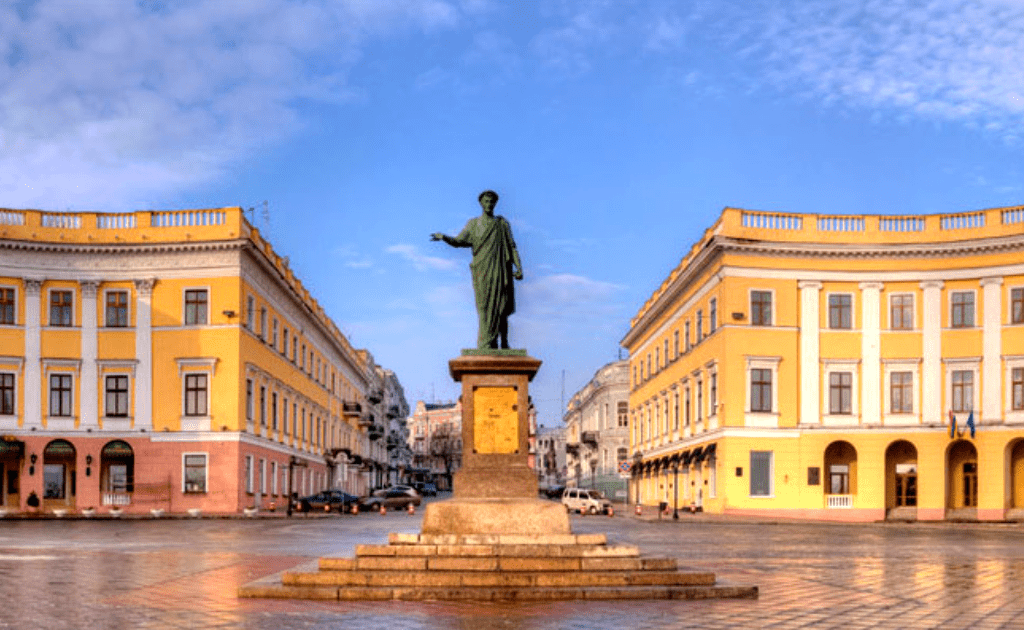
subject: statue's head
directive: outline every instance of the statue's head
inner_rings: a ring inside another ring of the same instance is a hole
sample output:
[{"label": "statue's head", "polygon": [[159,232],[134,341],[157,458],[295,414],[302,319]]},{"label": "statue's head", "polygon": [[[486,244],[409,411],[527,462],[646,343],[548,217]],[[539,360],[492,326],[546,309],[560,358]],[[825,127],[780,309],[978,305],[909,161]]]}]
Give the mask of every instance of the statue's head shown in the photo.
[{"label": "statue's head", "polygon": [[485,190],[478,196],[478,200],[485,214],[489,216],[493,216],[494,210],[498,200],[498,194],[491,190]]}]

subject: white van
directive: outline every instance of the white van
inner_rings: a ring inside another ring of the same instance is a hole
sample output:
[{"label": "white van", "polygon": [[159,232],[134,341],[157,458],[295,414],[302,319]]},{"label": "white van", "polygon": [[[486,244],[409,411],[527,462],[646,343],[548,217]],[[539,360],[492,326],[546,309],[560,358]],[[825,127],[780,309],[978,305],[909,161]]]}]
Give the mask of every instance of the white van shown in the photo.
[{"label": "white van", "polygon": [[567,488],[562,495],[562,502],[568,511],[573,512],[595,514],[601,513],[602,514],[608,513],[612,508],[612,504],[597,490],[577,488]]}]

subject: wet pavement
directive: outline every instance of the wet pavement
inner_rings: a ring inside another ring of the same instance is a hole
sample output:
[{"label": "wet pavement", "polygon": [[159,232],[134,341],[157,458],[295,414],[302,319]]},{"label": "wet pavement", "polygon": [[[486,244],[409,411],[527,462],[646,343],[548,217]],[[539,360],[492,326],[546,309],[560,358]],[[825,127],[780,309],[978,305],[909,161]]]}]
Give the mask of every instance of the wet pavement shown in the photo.
[{"label": "wet pavement", "polygon": [[631,516],[572,518],[576,533],[607,533],[610,541],[637,544],[645,553],[678,557],[682,566],[717,571],[720,580],[760,586],[759,600],[540,603],[536,604],[356,603],[237,599],[237,586],[321,556],[351,556],[357,543],[384,543],[388,532],[418,533],[422,517],[393,512],[384,517],[376,514],[285,519],[92,521],[88,520],[0,521],[0,628],[217,628],[476,629],[530,630],[538,628],[609,629],[640,628],[1024,628],[1024,526],[1017,524],[821,524],[743,521],[686,516],[677,521],[639,520]]}]

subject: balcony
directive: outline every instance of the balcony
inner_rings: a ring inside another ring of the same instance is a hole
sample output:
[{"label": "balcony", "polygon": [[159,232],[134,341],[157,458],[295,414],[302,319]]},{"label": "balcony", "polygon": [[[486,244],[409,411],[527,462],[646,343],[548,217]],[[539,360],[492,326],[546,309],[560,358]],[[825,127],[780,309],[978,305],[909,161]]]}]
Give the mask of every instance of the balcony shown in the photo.
[{"label": "balcony", "polygon": [[846,494],[830,494],[826,496],[826,504],[828,509],[849,509],[853,508],[853,499],[852,495]]},{"label": "balcony", "polygon": [[374,425],[374,419],[372,415],[363,415],[359,417],[359,427],[364,428],[368,428]]},{"label": "balcony", "polygon": [[343,414],[346,418],[350,418],[360,416],[362,411],[360,403],[356,402],[343,402]]},{"label": "balcony", "polygon": [[383,399],[383,394],[382,390],[374,390],[367,393],[367,401],[373,404],[379,404]]},{"label": "balcony", "polygon": [[400,410],[398,405],[391,405],[388,407],[387,414],[388,418],[396,418],[400,417]]},{"label": "balcony", "polygon": [[131,505],[131,493],[113,492],[103,492],[101,501],[103,506],[118,506],[118,507]]},{"label": "balcony", "polygon": [[566,452],[572,454],[578,454],[580,449],[580,443],[566,443]]},{"label": "balcony", "polygon": [[584,431],[582,434],[582,442],[596,447],[598,445],[599,433],[595,431]]},{"label": "balcony", "polygon": [[378,440],[384,436],[384,427],[378,424],[374,424],[369,427],[368,434],[370,440],[374,441]]}]

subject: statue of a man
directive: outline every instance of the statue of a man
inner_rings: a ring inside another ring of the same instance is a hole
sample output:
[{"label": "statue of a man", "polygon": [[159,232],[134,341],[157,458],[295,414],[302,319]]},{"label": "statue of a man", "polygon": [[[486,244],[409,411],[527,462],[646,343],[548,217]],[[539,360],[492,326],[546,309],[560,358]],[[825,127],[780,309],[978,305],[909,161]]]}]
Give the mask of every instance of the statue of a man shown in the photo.
[{"label": "statue of a man", "polygon": [[494,348],[508,348],[508,318],[515,310],[515,304],[513,280],[523,280],[522,267],[509,224],[503,217],[493,215],[498,199],[497,193],[488,189],[479,195],[478,200],[482,208],[482,214],[469,220],[459,236],[451,237],[438,232],[431,235],[433,241],[442,240],[452,247],[471,247],[473,256],[470,264],[479,322],[477,347],[481,349]]}]

